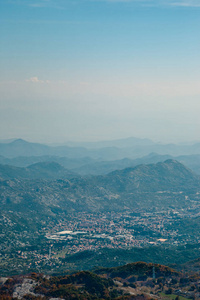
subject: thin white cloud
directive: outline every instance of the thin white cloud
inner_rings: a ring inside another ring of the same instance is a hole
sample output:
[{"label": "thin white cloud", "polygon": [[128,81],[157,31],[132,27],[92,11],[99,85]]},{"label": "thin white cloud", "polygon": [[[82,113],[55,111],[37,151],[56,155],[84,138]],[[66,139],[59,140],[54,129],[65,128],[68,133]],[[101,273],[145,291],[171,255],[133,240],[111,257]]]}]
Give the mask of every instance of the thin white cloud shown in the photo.
[{"label": "thin white cloud", "polygon": [[25,80],[26,82],[39,83],[49,83],[49,80],[40,80],[36,75],[35,77],[31,77],[31,78]]}]

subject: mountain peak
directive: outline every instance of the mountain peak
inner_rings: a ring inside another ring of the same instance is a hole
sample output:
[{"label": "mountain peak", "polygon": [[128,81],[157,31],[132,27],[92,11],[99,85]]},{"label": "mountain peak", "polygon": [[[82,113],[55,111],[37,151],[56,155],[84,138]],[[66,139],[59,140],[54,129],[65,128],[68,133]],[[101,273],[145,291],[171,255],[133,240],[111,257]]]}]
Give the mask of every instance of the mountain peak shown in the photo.
[{"label": "mountain peak", "polygon": [[18,139],[17,139],[11,142],[10,144],[12,144],[19,145],[17,144],[21,145],[30,143],[28,142],[27,141],[20,138]]},{"label": "mountain peak", "polygon": [[183,165],[181,163],[174,159],[168,159],[163,162],[166,164],[174,164]]}]

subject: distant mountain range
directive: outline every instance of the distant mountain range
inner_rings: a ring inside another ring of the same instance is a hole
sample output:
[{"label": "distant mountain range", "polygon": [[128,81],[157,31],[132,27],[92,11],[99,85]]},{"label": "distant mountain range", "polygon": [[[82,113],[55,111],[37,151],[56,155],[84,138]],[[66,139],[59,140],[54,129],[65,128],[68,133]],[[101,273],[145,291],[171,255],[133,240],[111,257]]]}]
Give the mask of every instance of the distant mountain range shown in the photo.
[{"label": "distant mountain range", "polygon": [[13,141],[8,143],[0,143],[0,155],[4,156],[8,158],[12,158],[20,156],[30,157],[31,156],[42,156],[46,155],[55,156],[62,156],[70,158],[78,158],[89,157],[93,159],[102,160],[117,160],[125,158],[129,158],[133,159],[147,155],[153,152],[164,155],[183,155],[200,154],[200,143],[192,145],[181,145],[169,144],[163,145],[154,143],[149,140],[141,140],[133,138],[129,138],[131,139],[120,140],[109,142],[96,143],[94,148],[79,147],[59,146],[54,147],[36,143],[32,143],[19,139]]},{"label": "distant mountain range", "polygon": [[[173,159],[182,163],[196,173],[200,175],[200,156],[199,154],[195,155],[186,155],[178,156],[164,155],[160,155],[156,153],[151,153],[148,155],[140,158],[134,159],[125,158],[120,160],[108,161],[99,161],[93,160],[91,159],[90,161],[72,169],[75,172],[81,175],[104,175],[109,173],[115,170],[121,170],[125,168],[132,167],[142,164],[148,164],[152,163],[163,162],[168,159]],[[64,159],[63,157],[61,160],[60,158],[60,162],[63,166],[65,164]]]},{"label": "distant mountain range", "polygon": [[[78,174],[82,176],[89,175],[105,175],[115,170],[121,170],[125,168],[132,167],[142,164],[148,164],[152,163],[163,162],[168,159],[173,159],[182,163],[196,173],[200,175],[200,154],[192,155],[173,156],[169,155],[162,155],[155,153],[151,153],[146,156],[139,158],[135,159],[125,158],[118,160],[103,160],[93,159],[89,157],[71,158],[67,157],[51,156],[47,155],[41,156],[22,156],[10,158],[7,158],[3,156],[0,156],[0,164],[18,167],[28,167],[31,165],[39,163],[44,163],[42,168],[47,167],[53,162],[58,164],[69,170],[72,174],[72,176]],[[59,171],[57,178],[69,178],[61,176]],[[56,172],[54,172],[54,176],[51,177],[56,179]],[[40,173],[42,174],[38,174],[41,179],[44,173]],[[12,172],[13,176],[16,173]]]},{"label": "distant mountain range", "polygon": [[73,172],[66,169],[62,166],[55,162],[40,162],[31,165],[26,168],[7,165],[0,165],[0,178],[7,179],[46,179],[50,180],[57,179],[68,179],[79,176]]}]

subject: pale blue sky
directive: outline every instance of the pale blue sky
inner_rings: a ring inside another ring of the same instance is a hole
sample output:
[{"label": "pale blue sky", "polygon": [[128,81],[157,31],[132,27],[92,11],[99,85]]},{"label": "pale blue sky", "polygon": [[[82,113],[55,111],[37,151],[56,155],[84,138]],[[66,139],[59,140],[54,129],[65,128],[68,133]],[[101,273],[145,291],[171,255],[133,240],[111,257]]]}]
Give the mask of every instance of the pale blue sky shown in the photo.
[{"label": "pale blue sky", "polygon": [[155,140],[166,141],[200,140],[200,120],[199,116],[200,106],[200,0],[136,0],[123,1],[89,0],[0,0],[0,138],[9,138],[18,137],[41,142],[58,142],[70,140],[94,140],[111,139],[131,136],[151,138]]}]

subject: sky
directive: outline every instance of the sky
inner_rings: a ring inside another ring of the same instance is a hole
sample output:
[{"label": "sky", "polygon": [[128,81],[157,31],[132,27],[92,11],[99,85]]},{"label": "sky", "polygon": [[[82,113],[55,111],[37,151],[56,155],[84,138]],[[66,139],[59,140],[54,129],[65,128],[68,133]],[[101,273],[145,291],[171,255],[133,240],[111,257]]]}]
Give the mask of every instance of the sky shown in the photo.
[{"label": "sky", "polygon": [[0,139],[21,138],[34,142],[55,143],[70,141],[96,141],[131,137],[149,138],[155,141],[168,142],[200,141],[200,0],[0,0]]}]

